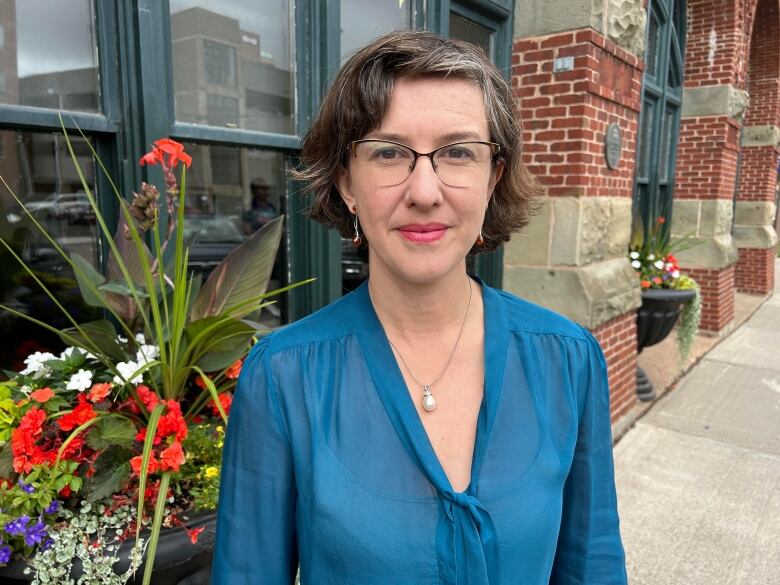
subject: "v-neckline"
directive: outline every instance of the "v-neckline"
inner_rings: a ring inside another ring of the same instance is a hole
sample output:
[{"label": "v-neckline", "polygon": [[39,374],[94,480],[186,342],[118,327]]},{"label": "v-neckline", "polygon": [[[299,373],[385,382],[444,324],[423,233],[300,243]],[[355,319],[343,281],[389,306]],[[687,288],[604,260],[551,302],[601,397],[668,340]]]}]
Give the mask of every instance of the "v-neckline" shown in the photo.
[{"label": "v-neckline", "polygon": [[478,278],[474,278],[482,287],[484,314],[484,368],[483,397],[480,405],[473,451],[469,484],[463,492],[456,492],[444,470],[409,392],[406,383],[372,303],[366,281],[354,292],[360,318],[356,319],[358,339],[365,354],[367,364],[380,398],[391,422],[408,453],[438,491],[452,494],[461,493],[476,495],[480,469],[493,427],[501,394],[508,338],[507,321],[503,303],[497,292]]}]

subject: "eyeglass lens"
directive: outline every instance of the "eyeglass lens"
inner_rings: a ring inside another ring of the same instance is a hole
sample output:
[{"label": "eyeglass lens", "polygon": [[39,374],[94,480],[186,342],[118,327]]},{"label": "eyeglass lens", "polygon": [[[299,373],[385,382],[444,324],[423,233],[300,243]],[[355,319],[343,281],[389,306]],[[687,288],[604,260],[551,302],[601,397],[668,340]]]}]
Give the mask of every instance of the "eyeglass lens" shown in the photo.
[{"label": "eyeglass lens", "polygon": [[[474,185],[481,181],[490,170],[492,161],[492,149],[490,145],[477,142],[464,142],[446,146],[433,153],[433,167],[443,184],[454,187],[465,187]],[[367,174],[368,180],[379,186],[392,186],[402,183],[411,173],[415,165],[415,152],[401,145],[380,141],[366,141],[355,143],[354,161],[359,171]],[[416,165],[424,162],[418,159]]]}]

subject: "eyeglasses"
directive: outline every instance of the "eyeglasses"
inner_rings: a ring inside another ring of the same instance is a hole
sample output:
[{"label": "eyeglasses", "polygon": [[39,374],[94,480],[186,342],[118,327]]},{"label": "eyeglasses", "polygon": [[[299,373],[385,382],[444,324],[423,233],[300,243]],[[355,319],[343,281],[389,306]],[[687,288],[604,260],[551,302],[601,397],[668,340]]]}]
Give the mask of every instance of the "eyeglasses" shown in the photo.
[{"label": "eyeglasses", "polygon": [[405,181],[412,173],[419,157],[426,157],[430,159],[433,169],[444,184],[453,187],[467,187],[477,184],[485,178],[500,153],[501,149],[499,145],[491,142],[477,141],[462,142],[445,145],[428,153],[420,153],[403,144],[381,140],[366,139],[350,142],[346,151],[353,154],[356,167],[356,171],[365,173],[367,179],[377,186],[395,186]]}]

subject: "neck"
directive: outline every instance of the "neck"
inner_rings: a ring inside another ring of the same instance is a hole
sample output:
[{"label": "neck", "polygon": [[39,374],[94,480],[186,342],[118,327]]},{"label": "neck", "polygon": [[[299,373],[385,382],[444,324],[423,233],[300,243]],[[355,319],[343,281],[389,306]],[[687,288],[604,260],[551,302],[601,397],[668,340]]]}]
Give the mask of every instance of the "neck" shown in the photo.
[{"label": "neck", "polygon": [[465,260],[463,265],[435,282],[425,283],[414,283],[390,277],[381,271],[371,274],[368,284],[372,304],[388,335],[397,340],[419,340],[429,337],[439,338],[442,333],[461,326],[469,299],[469,285],[473,293],[470,312],[474,311],[479,297],[479,287],[476,283],[470,282],[465,270]]}]

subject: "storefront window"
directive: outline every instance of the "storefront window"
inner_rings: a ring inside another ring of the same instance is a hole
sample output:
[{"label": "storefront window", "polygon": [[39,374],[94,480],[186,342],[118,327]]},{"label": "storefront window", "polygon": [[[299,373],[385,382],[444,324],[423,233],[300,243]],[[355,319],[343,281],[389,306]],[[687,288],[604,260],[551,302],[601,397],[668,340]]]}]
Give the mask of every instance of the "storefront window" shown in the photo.
[{"label": "storefront window", "polygon": [[5,0],[0,6],[0,26],[3,32],[0,48],[0,72],[2,76],[0,103],[89,112],[98,112],[100,108],[98,85],[98,65],[95,38],[95,23],[92,0],[73,0],[54,2],[47,0]]},{"label": "storefront window", "polygon": [[[188,143],[185,148],[193,157],[192,167],[188,170],[185,209],[185,233],[199,233],[189,251],[190,268],[206,276],[237,246],[270,221],[285,211],[285,158],[281,153],[269,152],[256,149]],[[277,327],[284,322],[284,297],[277,297],[277,304],[264,309],[259,320],[268,327]],[[287,283],[282,243],[274,265],[268,290],[273,290]]]},{"label": "storefront window", "polygon": [[411,23],[411,0],[342,0],[340,9],[341,27],[341,51],[342,61],[356,50],[360,48],[378,36],[396,30],[410,29]]},{"label": "storefront window", "polygon": [[[28,209],[33,217],[65,252],[78,254],[96,267],[98,263],[97,234],[94,211],[77,175],[62,134],[6,131],[0,131],[3,156],[0,160],[0,175]],[[84,304],[72,271],[51,242],[40,233],[34,222],[21,208],[4,187],[0,192],[0,235],[46,285],[80,324],[100,318],[97,310]],[[60,329],[72,326],[63,314],[9,252],[4,247],[0,252],[0,303]],[[63,345],[58,336],[19,317],[0,311],[0,352],[0,363],[3,367],[22,368],[21,360],[34,351],[58,352]],[[72,138],[79,163],[92,190],[94,185],[94,166],[90,151],[82,139]]]},{"label": "storefront window", "polygon": [[294,101],[293,52],[290,0],[232,0],[216,3],[203,0],[170,0],[175,115],[177,121],[211,126],[290,134],[294,133]]}]

